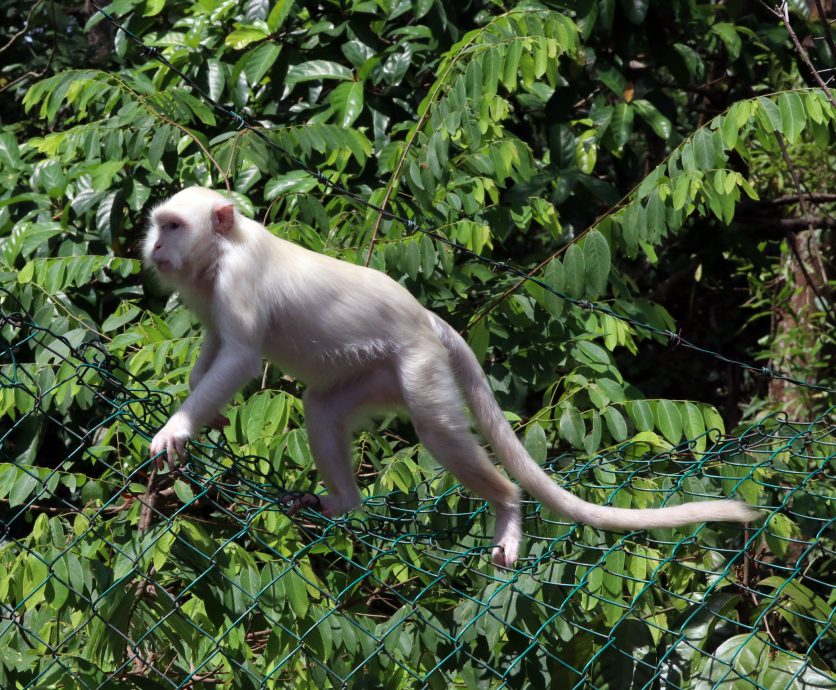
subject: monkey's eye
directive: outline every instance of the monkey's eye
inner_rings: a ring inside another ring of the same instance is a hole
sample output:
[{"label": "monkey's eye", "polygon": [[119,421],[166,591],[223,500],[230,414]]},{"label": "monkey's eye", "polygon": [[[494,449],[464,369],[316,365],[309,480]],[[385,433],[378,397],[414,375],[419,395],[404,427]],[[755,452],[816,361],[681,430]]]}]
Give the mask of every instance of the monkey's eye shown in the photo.
[{"label": "monkey's eye", "polygon": [[181,223],[178,221],[170,221],[163,224],[163,229],[169,231],[173,231],[177,230],[181,227]]}]

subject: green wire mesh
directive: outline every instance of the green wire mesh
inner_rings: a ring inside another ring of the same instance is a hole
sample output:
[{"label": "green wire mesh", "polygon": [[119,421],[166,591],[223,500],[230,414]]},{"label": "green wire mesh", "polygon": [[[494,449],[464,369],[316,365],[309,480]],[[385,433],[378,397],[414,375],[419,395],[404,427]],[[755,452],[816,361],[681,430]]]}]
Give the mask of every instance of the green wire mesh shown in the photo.
[{"label": "green wire mesh", "polygon": [[[532,502],[525,505],[526,553],[512,572],[490,566],[491,518],[485,505],[440,472],[408,491],[367,496],[365,511],[334,522],[310,511],[289,519],[282,503],[291,494],[266,458],[235,456],[224,439],[192,445],[191,461],[179,472],[158,471],[130,448],[141,447],[164,421],[168,398],[132,378],[89,334],[60,336],[25,315],[0,311],[0,547],[0,688],[278,688],[293,687],[478,688],[836,688],[833,465],[836,454],[836,418],[833,410],[808,423],[772,416],[731,438],[714,433],[660,454],[630,443],[590,459],[559,457],[548,464],[556,480],[589,500],[639,508],[734,494],[763,508],[764,520],[754,526],[711,525],[616,535],[564,522]],[[29,449],[20,442],[46,426],[49,443]]]}]

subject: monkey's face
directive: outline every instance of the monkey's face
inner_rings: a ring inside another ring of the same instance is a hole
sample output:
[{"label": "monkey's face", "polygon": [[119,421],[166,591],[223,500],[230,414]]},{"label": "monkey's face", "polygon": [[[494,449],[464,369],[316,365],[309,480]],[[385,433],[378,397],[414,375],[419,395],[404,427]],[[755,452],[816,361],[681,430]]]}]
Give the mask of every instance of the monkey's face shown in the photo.
[{"label": "monkey's face", "polygon": [[142,251],[145,265],[156,270],[164,282],[192,282],[210,266],[217,250],[215,233],[212,227],[212,214],[220,196],[210,190],[189,187],[156,208],[151,214],[148,232],[144,240]]}]

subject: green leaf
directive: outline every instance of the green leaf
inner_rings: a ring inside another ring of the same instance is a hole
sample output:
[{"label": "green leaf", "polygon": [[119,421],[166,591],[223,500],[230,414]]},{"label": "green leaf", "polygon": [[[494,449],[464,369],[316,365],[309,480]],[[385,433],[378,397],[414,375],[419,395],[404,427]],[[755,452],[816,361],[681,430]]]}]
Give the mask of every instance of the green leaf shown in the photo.
[{"label": "green leaf", "polygon": [[[790,547],[801,535],[800,530],[796,524],[788,517],[779,513],[770,516],[764,533],[765,538],[771,553],[780,558],[785,557]],[[812,640],[805,640],[809,643]]]},{"label": "green leaf", "polygon": [[529,455],[539,464],[543,464],[547,458],[547,443],[545,431],[539,423],[536,422],[529,425],[526,429],[524,440],[524,446]]},{"label": "green leaf", "polygon": [[587,340],[583,340],[576,343],[572,350],[572,355],[580,362],[590,364],[608,364],[610,361],[610,356],[605,349],[593,342]]},{"label": "green leaf", "polygon": [[327,80],[332,79],[336,80],[347,81],[352,79],[352,71],[340,64],[332,61],[324,60],[312,60],[290,67],[284,80],[286,84],[294,84],[302,82],[318,80]]},{"label": "green leaf", "polygon": [[657,426],[666,440],[673,444],[678,443],[682,437],[682,422],[680,413],[675,403],[669,400],[660,400],[655,403],[655,414]]},{"label": "green leaf", "polygon": [[792,92],[786,92],[779,95],[778,100],[778,106],[781,118],[782,126],[781,130],[789,143],[794,144],[805,127],[807,117],[802,99],[799,94]]},{"label": "green leaf", "polygon": [[0,160],[6,168],[13,169],[17,167],[20,163],[20,153],[17,141],[10,131],[0,132]]},{"label": "green leaf", "polygon": [[225,40],[226,45],[239,50],[245,48],[252,43],[258,41],[266,39],[269,35],[262,30],[255,28],[244,28],[235,30],[228,35]]},{"label": "green leaf", "polygon": [[660,113],[653,104],[646,100],[642,99],[635,99],[632,103],[639,116],[646,121],[657,135],[661,138],[666,140],[670,137],[672,130],[672,125],[669,119]]},{"label": "green leaf", "polygon": [[565,286],[566,291],[569,296],[576,299],[581,299],[585,293],[585,262],[584,253],[578,245],[573,243],[568,248],[563,262]]},{"label": "green leaf", "polygon": [[604,412],[604,418],[611,437],[617,442],[622,442],[627,438],[628,432],[627,424],[622,414],[615,407],[608,407]]},{"label": "green leaf", "polygon": [[651,193],[647,200],[645,219],[646,226],[640,229],[640,236],[649,242],[656,243],[667,233],[666,212],[665,204],[662,200],[658,189],[654,189]]},{"label": "green leaf", "polygon": [[722,417],[713,406],[707,405],[702,408],[703,417],[705,421],[705,426],[706,430],[716,430],[722,434],[725,433],[725,425]]},{"label": "green leaf", "polygon": [[652,431],[654,424],[654,419],[652,409],[649,403],[645,400],[635,400],[627,403],[627,411],[638,431]]},{"label": "green leaf", "polygon": [[611,263],[611,254],[609,244],[602,234],[597,230],[591,230],[584,239],[583,252],[585,268],[586,292],[590,298],[595,299],[604,293],[607,287]]},{"label": "green leaf", "polygon": [[183,505],[189,505],[194,499],[194,494],[190,485],[182,480],[178,479],[174,481],[174,487],[175,493]]},{"label": "green leaf", "polygon": [[781,131],[782,127],[782,120],[779,108],[774,101],[766,97],[758,97],[757,102],[759,106],[758,116],[761,121],[763,126],[768,130]]},{"label": "green leaf", "polygon": [[[563,265],[558,259],[554,258],[547,265],[544,272],[544,279],[546,283],[557,291],[562,292],[564,288],[564,269]],[[543,298],[545,307],[553,316],[558,317],[562,316],[565,300],[551,292],[544,290]]]},{"label": "green leaf", "polygon": [[243,70],[250,84],[254,85],[260,82],[279,56],[281,49],[279,45],[271,42],[265,42],[258,46],[250,52],[244,64]]},{"label": "green leaf", "polygon": [[69,597],[70,591],[67,585],[70,581],[70,577],[67,560],[67,554],[61,555],[57,550],[53,550],[50,554],[51,567],[52,569],[51,576],[48,581],[45,593],[45,598],[50,607],[55,611],[59,611],[67,601]]},{"label": "green leaf", "polygon": [[276,33],[283,25],[292,10],[294,6],[294,0],[278,0],[273,7],[267,18],[267,25],[271,33]]},{"label": "green leaf", "polygon": [[209,94],[212,99],[219,101],[222,99],[226,80],[226,76],[223,64],[215,58],[212,58],[207,61],[208,68],[207,73],[207,79],[209,90]]},{"label": "green leaf", "polygon": [[151,170],[156,170],[159,164],[168,142],[171,131],[171,127],[166,124],[161,124],[155,132],[148,149],[147,159]]},{"label": "green leaf", "polygon": [[691,77],[701,79],[705,70],[703,62],[699,54],[693,48],[681,43],[675,43],[673,47],[676,52],[681,56]]},{"label": "green leaf", "polygon": [[610,125],[610,129],[612,132],[614,145],[616,149],[621,149],[628,141],[633,130],[634,110],[630,104],[622,102],[616,105],[613,110],[613,116]]},{"label": "green leaf", "polygon": [[696,405],[690,402],[679,405],[679,410],[681,415],[683,428],[686,438],[694,441],[694,450],[698,453],[704,452],[706,445],[704,418],[699,409]]},{"label": "green leaf", "polygon": [[364,91],[363,82],[351,82],[340,84],[332,91],[328,101],[331,103],[338,115],[337,124],[343,127],[350,127],[356,120],[362,111],[364,103]]},{"label": "green leaf", "polygon": [[736,59],[740,54],[742,42],[738,33],[734,25],[729,23],[722,22],[718,22],[711,27],[711,32],[716,34],[723,42],[731,58]]},{"label": "green leaf", "polygon": [[708,170],[717,167],[715,163],[715,152],[713,134],[707,127],[703,127],[696,132],[693,139],[692,144],[695,161],[697,168],[703,170]]},{"label": "green leaf", "polygon": [[286,194],[293,193],[304,193],[310,191],[316,187],[317,182],[316,178],[304,171],[300,170],[296,170],[289,173],[275,177],[268,182],[265,186],[265,199],[269,201]]},{"label": "green leaf", "polygon": [[304,618],[307,612],[309,603],[305,582],[295,570],[291,570],[284,575],[283,584],[290,603],[291,608],[295,616],[300,619]]},{"label": "green leaf", "polygon": [[19,473],[13,484],[8,496],[9,507],[14,508],[21,505],[28,500],[40,484],[39,479],[28,472],[24,471]]},{"label": "green leaf", "polygon": [[31,551],[26,555],[26,564],[23,570],[23,589],[22,594],[28,609],[32,609],[45,599],[45,585],[49,575],[49,570],[47,565],[42,558],[37,552]]},{"label": "green leaf", "polygon": [[145,10],[142,15],[146,17],[156,16],[164,9],[166,0],[146,0],[145,5]]},{"label": "green leaf", "polygon": [[567,406],[564,409],[559,422],[559,431],[562,438],[576,448],[583,448],[583,442],[586,431],[583,420],[579,412],[575,407]]}]

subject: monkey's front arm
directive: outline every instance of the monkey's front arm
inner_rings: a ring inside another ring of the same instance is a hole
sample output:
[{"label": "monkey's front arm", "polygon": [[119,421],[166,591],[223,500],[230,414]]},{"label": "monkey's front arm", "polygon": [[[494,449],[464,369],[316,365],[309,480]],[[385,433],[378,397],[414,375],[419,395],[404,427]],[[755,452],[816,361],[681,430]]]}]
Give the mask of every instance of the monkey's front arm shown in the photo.
[{"label": "monkey's front arm", "polygon": [[216,419],[220,410],[247,381],[259,373],[261,360],[260,351],[240,343],[222,343],[206,373],[199,380],[185,402],[154,437],[150,445],[151,457],[157,457],[158,466],[162,466],[164,453],[170,467],[174,467],[178,459],[182,460],[185,456],[185,443],[194,437],[201,426]]}]

